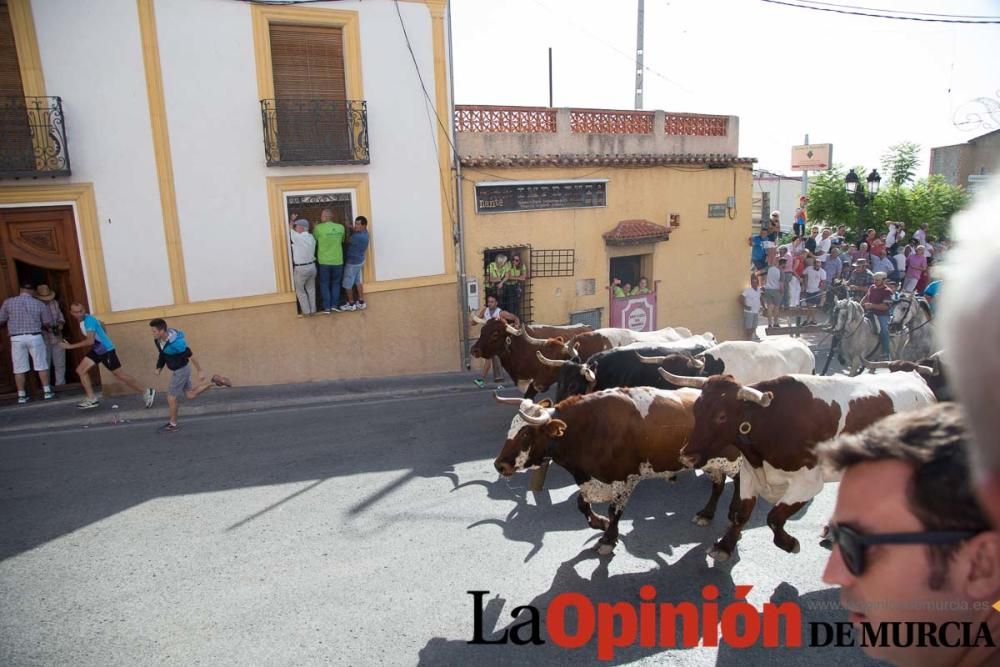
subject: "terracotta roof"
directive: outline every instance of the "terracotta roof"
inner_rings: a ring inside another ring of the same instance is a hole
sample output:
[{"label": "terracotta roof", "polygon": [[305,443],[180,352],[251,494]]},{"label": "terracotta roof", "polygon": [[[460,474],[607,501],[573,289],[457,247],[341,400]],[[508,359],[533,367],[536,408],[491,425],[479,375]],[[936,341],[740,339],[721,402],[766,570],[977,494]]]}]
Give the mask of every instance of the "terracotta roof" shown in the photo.
[{"label": "terracotta roof", "polygon": [[614,229],[602,235],[608,245],[626,245],[661,241],[669,239],[670,230],[666,227],[643,219],[632,219],[619,222]]},{"label": "terracotta roof", "polygon": [[468,167],[543,167],[558,166],[562,167],[585,166],[637,166],[694,165],[717,165],[727,167],[739,164],[753,164],[757,159],[726,154],[709,153],[709,154],[654,154],[638,155],[612,154],[597,155],[591,154],[471,156],[461,156],[461,165]]}]

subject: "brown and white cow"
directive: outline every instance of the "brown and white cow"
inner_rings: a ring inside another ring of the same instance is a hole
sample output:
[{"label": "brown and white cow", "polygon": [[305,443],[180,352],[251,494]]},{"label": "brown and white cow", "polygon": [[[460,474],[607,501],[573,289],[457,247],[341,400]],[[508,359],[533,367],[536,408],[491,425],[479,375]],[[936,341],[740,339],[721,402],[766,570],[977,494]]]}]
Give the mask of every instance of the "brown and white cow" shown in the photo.
[{"label": "brown and white cow", "polygon": [[[566,343],[566,352],[569,357],[576,356],[583,362],[599,352],[634,344],[651,344],[675,342],[696,337],[689,329],[681,327],[666,327],[660,330],[649,332],[638,332],[621,328],[603,328],[574,336]],[[714,335],[706,332],[697,336],[705,338],[711,346],[717,343]]]},{"label": "brown and white cow", "polygon": [[717,456],[726,446],[735,445],[743,456],[739,478],[739,499],[730,528],[708,553],[721,562],[730,557],[759,495],[774,505],[767,517],[777,547],[792,553],[799,551],[799,542],[784,530],[784,523],[822,490],[824,483],[836,480],[819,465],[815,452],[816,445],[839,434],[858,431],[887,415],[935,402],[934,395],[918,373],[893,373],[851,377],[841,376],[789,375],[749,385],[741,385],[730,375],[718,375],[707,378],[673,376],[661,369],[667,380],[677,385],[701,388],[701,394],[693,406],[695,424],[688,442],[681,453],[685,465],[697,467]]},{"label": "brown and white cow", "polygon": [[[482,328],[479,338],[470,351],[473,357],[490,359],[495,356],[500,358],[502,366],[523,393],[525,398],[531,398],[540,391],[544,391],[558,379],[558,371],[541,363],[536,356],[539,352],[549,358],[562,358],[564,345],[567,339],[563,334],[553,338],[536,338],[524,329],[518,329],[500,319],[487,320]],[[569,336],[581,326],[589,330],[585,325],[574,325],[570,327],[541,326],[533,329],[542,333],[554,332],[566,329]]]},{"label": "brown and white cow", "polygon": [[[554,406],[547,399],[538,405],[529,400],[496,398],[499,402],[517,404],[520,410],[512,421],[504,447],[495,461],[496,471],[505,476],[540,465],[549,459],[567,469],[579,486],[578,506],[592,528],[605,531],[598,544],[601,554],[611,553],[618,540],[618,523],[631,493],[641,480],[651,478],[671,479],[686,468],[680,459],[680,452],[694,424],[692,408],[700,393],[689,389],[668,390],[640,387],[610,389],[582,396],[574,396]],[[707,504],[692,520],[700,525],[708,525],[712,519],[727,476],[734,476],[739,468],[738,451],[731,447],[720,451],[717,457],[705,462],[703,469],[712,481],[712,494]],[[609,502],[609,518],[594,514],[592,502]]]}]

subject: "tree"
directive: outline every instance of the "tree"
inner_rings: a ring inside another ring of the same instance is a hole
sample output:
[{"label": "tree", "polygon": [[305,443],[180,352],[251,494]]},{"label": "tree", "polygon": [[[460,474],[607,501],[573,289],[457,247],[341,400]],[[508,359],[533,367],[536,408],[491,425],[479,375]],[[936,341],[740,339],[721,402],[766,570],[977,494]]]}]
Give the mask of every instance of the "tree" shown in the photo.
[{"label": "tree", "polygon": [[887,177],[891,185],[901,186],[912,181],[915,173],[915,169],[919,161],[920,146],[912,142],[903,142],[890,146],[882,157],[881,167],[883,171],[883,176]]},{"label": "tree", "polygon": [[[935,237],[948,236],[950,218],[968,202],[968,195],[963,189],[949,184],[938,174],[917,181],[911,185],[896,182],[892,179],[880,189],[875,199],[860,210],[855,200],[846,190],[845,183],[846,170],[840,165],[835,165],[832,169],[818,173],[810,180],[808,212],[809,223],[820,223],[829,226],[846,225],[850,238],[858,238],[865,229],[873,228],[880,232],[886,231],[885,220],[903,221],[911,231],[924,223],[928,224],[929,233]],[[854,167],[855,173],[862,177],[868,172],[862,167]],[[868,187],[863,179],[859,187]]]}]

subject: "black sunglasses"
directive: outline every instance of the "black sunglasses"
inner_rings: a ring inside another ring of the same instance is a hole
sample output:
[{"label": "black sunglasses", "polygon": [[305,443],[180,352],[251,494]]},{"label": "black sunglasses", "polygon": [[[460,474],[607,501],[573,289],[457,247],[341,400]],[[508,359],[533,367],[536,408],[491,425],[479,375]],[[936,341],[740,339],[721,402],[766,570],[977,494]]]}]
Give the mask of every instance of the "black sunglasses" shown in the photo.
[{"label": "black sunglasses", "polygon": [[848,525],[829,524],[827,535],[823,543],[830,550],[835,543],[840,549],[841,556],[849,572],[857,578],[863,575],[866,565],[866,549],[870,546],[885,544],[915,544],[938,545],[957,543],[971,538],[979,533],[972,531],[933,531],[894,533],[866,534]]}]

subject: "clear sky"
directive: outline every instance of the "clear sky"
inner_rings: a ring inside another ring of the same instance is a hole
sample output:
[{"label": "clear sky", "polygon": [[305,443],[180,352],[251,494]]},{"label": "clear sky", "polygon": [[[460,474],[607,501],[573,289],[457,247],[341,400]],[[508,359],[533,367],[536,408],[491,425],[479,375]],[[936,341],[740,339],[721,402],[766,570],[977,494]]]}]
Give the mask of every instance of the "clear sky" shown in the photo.
[{"label": "clear sky", "polygon": [[[789,173],[790,149],[808,133],[811,143],[833,143],[834,162],[877,166],[886,146],[909,139],[924,147],[919,175],[926,175],[929,147],[958,143],[1000,127],[1000,25],[954,25],[844,16],[775,5],[755,0],[645,0],[645,66],[644,109],[739,115],[740,119],[740,155],[759,158],[758,168]],[[637,0],[452,0],[455,89],[456,104],[548,105],[547,48],[554,50],[554,106],[634,109],[634,92]],[[1000,16],[1000,0],[827,0],[840,4],[935,13]],[[960,130],[955,123],[978,111],[990,126],[975,123]],[[992,121],[976,98],[985,98],[995,111]]]}]

